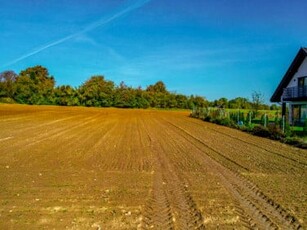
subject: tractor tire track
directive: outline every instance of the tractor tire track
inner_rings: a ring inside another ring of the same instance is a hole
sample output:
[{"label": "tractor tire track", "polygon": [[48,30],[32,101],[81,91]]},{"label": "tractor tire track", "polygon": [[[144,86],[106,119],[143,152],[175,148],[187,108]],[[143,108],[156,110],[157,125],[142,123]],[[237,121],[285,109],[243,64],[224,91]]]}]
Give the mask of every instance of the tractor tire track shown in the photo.
[{"label": "tractor tire track", "polygon": [[182,182],[183,181],[178,173],[168,159],[167,154],[160,140],[153,138],[158,136],[156,135],[151,136],[148,131],[147,135],[151,143],[151,149],[155,157],[154,168],[154,182],[150,197],[144,210],[143,216],[142,227],[144,229],[154,228],[155,229],[204,229],[203,218],[201,213],[198,209],[192,197],[185,186]]},{"label": "tractor tire track", "polygon": [[[205,170],[209,164],[210,163],[204,164],[204,161],[195,156],[192,150],[193,150],[194,146],[191,148],[187,148],[191,150],[192,151],[187,152],[185,151],[187,150],[182,148],[180,143],[186,143],[186,137],[180,137],[185,141],[179,140],[178,135],[177,137],[172,140],[178,140],[176,141],[172,141],[173,143],[173,147],[178,149],[179,151],[183,153],[185,152],[185,156],[189,159],[186,160],[191,161],[191,159],[193,159],[199,163],[197,171],[202,173],[202,174],[206,175],[209,173]],[[235,211],[237,215],[240,225],[246,227],[244,228],[250,229],[256,226],[252,219],[241,206],[237,199],[233,199],[232,201],[234,205]],[[168,136],[174,136],[179,134],[175,131],[163,125],[157,120],[155,121],[158,122],[156,126],[160,126],[161,130],[164,130],[165,135]],[[183,170],[188,171],[193,168],[195,167],[193,165],[192,168],[188,168],[182,167],[177,164],[177,170]],[[172,161],[177,163],[181,161],[182,161],[182,157],[183,155],[181,153],[181,160],[179,159],[172,159]],[[186,184],[190,184],[194,182],[192,180],[191,182],[187,182]],[[215,174],[217,174],[216,171]],[[207,151],[206,154],[208,153]]]},{"label": "tractor tire track", "polygon": [[[207,126],[206,128],[209,130],[222,135],[225,136],[229,137],[229,138],[237,140],[244,143],[248,145],[250,145],[259,149],[261,149],[269,153],[269,154],[273,154],[285,159],[289,160],[296,164],[298,164],[306,168],[307,164],[307,162],[303,162],[298,159],[293,158],[284,155],[279,152],[274,151],[269,148],[270,146],[266,144],[262,143],[262,145],[258,145],[260,144],[249,139],[248,141],[242,138],[237,137],[233,135],[220,131]],[[195,122],[191,122],[198,125],[200,125],[199,124]]]},{"label": "tractor tire track", "polygon": [[[251,171],[246,167],[233,160],[226,156],[222,153],[214,148],[208,145],[199,139],[193,136],[195,140],[196,138],[201,144],[205,145],[207,149],[211,150],[213,152],[221,158],[224,159],[232,164],[236,166],[236,168],[240,168],[242,170],[246,172],[247,172]],[[180,130],[183,131],[191,136],[191,134],[189,132],[182,128],[169,121],[165,119],[163,119],[163,121]],[[214,158],[217,162],[218,160]],[[184,135],[185,139],[187,138]]]},{"label": "tractor tire track", "polygon": [[163,120],[166,122],[165,126],[171,127],[180,131],[178,133],[195,147],[205,154],[194,156],[202,159],[206,164],[210,164],[212,170],[219,176],[227,190],[231,192],[246,214],[251,218],[250,223],[252,227],[257,227],[267,229],[277,229],[281,227],[286,227],[289,229],[301,229],[302,227],[296,218],[288,213],[285,209],[261,192],[258,187],[237,173],[231,170],[218,162],[204,151],[204,148],[212,150],[212,148],[206,144],[200,139],[181,127],[171,122]]},{"label": "tractor tire track", "polygon": [[244,139],[236,137],[226,133],[210,128],[207,128],[211,131],[213,131],[215,132],[239,141],[247,144],[262,150],[266,151],[267,153],[276,155],[280,157],[291,161],[295,164],[297,165],[298,164],[306,168],[307,164],[307,163],[300,161],[297,159],[292,158],[284,155],[278,152],[273,151],[265,147],[263,147],[256,143],[244,140]]}]

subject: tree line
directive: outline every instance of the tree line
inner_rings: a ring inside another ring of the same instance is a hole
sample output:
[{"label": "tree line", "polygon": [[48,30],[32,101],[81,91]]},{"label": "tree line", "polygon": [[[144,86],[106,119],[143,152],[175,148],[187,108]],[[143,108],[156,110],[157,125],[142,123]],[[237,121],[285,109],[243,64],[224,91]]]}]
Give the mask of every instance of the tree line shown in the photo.
[{"label": "tree line", "polygon": [[130,108],[170,108],[191,109],[195,107],[205,107],[209,104],[206,99],[200,96],[188,96],[181,94],[173,93],[168,91],[165,84],[161,81],[149,86],[145,89],[139,87],[135,88],[128,86],[122,81],[118,86],[112,81],[106,79],[102,75],[92,76],[79,87],[73,87],[69,85],[64,85],[56,86],[55,78],[49,74],[48,69],[42,66],[35,66],[26,69],[17,74],[13,71],[5,71],[0,74],[0,102],[18,103],[22,104],[39,105],[83,106],[94,107],[107,107]]},{"label": "tree line", "polygon": [[171,108],[188,109],[208,107],[238,109],[254,109],[258,110],[265,109],[279,109],[276,105],[269,106],[263,103],[263,95],[257,91],[252,94],[252,101],[246,98],[240,97],[233,99],[222,98],[209,102],[204,97],[191,95],[191,96],[169,92],[163,82],[159,81],[152,85],[147,86],[145,90],[140,87],[135,88],[128,86],[122,81],[118,86],[112,81],[105,79],[103,75],[92,76],[79,87],[73,87],[69,85],[64,85],[56,86],[55,78],[49,74],[48,69],[39,65],[38,66],[30,67],[17,74],[13,71],[5,71],[0,74],[0,102],[40,105],[80,106],[97,107],[139,108]]},{"label": "tree line", "polygon": [[264,103],[264,96],[261,92],[255,91],[251,94],[252,100],[243,97],[239,97],[232,99],[228,100],[227,98],[223,97],[219,99],[209,102],[209,107],[221,108],[232,109],[239,109],[254,110],[258,111],[259,110],[276,110],[280,109],[280,106],[276,105],[277,104],[268,105]]}]

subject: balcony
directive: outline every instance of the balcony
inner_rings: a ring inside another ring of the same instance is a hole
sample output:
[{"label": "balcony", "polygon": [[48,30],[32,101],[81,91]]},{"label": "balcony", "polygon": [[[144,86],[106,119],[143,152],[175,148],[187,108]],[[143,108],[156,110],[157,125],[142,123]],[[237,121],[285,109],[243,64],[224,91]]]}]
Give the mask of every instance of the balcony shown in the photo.
[{"label": "balcony", "polygon": [[291,87],[285,88],[283,92],[282,99],[284,101],[296,101],[307,100],[307,86],[302,86],[304,87]]}]

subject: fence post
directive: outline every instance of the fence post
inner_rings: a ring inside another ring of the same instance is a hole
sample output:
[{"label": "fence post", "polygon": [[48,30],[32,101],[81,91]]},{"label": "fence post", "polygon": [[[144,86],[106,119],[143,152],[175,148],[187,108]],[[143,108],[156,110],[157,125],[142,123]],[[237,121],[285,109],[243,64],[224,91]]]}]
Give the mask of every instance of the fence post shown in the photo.
[{"label": "fence post", "polygon": [[285,132],[285,115],[283,115],[282,118],[282,128],[284,134]]},{"label": "fence post", "polygon": [[240,120],[240,109],[238,112],[237,120],[237,124],[239,124]]},{"label": "fence post", "polygon": [[267,127],[267,114],[264,114],[264,127]]},{"label": "fence post", "polygon": [[251,125],[251,114],[252,112],[250,110],[249,115],[249,125]]}]

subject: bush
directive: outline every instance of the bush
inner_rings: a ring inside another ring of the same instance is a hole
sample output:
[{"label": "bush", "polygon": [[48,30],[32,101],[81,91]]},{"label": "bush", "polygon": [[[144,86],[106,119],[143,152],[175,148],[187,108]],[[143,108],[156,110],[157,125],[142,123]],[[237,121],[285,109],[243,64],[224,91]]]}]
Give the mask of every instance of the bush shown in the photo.
[{"label": "bush", "polygon": [[17,103],[15,102],[14,99],[7,97],[0,97],[0,103],[13,104]]},{"label": "bush", "polygon": [[285,135],[279,127],[274,124],[269,124],[267,128],[261,125],[258,125],[253,128],[251,132],[252,132],[252,134],[257,136],[264,137],[276,140],[280,140],[284,138],[285,136]]},{"label": "bush", "polygon": [[[222,117],[221,115],[217,116],[217,113],[211,113],[204,111],[202,111],[198,114],[194,111],[190,116],[198,118],[208,122],[214,123],[225,126],[238,129],[242,131],[250,133],[253,135],[280,141],[287,144],[296,146],[297,147],[307,149],[307,143],[297,137],[293,137],[293,132],[288,122],[285,125],[285,132],[284,134],[280,127],[281,120],[275,119],[274,123],[268,123],[267,128],[262,125],[257,125],[253,123],[249,124],[248,123],[244,124],[239,125],[237,121],[238,119],[238,114],[233,113],[228,117]],[[307,119],[304,124],[304,130],[307,134]],[[202,115],[201,118],[199,115]]]},{"label": "bush", "polygon": [[283,142],[288,144],[296,146],[300,144],[301,144],[301,142],[299,138],[295,137],[287,137],[283,139]]},{"label": "bush", "polygon": [[221,120],[219,121],[221,125],[230,127],[234,127],[235,125],[235,124],[231,119],[227,118],[221,118],[223,119],[219,119]]},{"label": "bush", "polygon": [[286,137],[290,137],[294,135],[294,134],[289,123],[287,122],[286,121],[285,128],[285,135]]},{"label": "bush", "polygon": [[266,137],[267,138],[271,136],[269,129],[261,125],[258,125],[254,127],[252,131],[252,134],[258,136],[262,137]]},{"label": "bush", "polygon": [[268,126],[268,130],[270,134],[270,138],[275,140],[279,140],[285,137],[285,135],[279,127],[278,125],[274,124],[269,124]]},{"label": "bush", "polygon": [[254,129],[254,125],[253,124],[249,124],[247,125],[243,125],[239,127],[240,130],[245,132],[252,133],[253,129]]},{"label": "bush", "polygon": [[210,115],[206,116],[203,118],[203,120],[208,122],[212,122],[212,119]]},{"label": "bush", "polygon": [[213,122],[219,125],[222,125],[227,126],[227,122],[223,120],[226,120],[222,118],[217,118],[213,120]]}]

